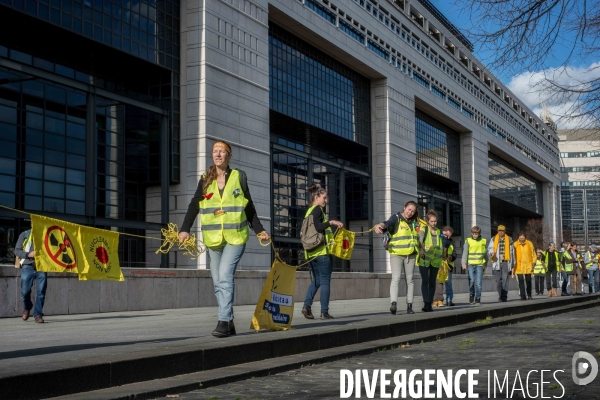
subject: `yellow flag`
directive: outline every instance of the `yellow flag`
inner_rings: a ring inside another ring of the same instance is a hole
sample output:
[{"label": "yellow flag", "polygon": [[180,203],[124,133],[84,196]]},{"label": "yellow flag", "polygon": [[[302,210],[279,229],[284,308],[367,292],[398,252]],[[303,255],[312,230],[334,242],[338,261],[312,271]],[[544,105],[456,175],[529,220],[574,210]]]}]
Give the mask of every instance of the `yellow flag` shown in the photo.
[{"label": "yellow flag", "polygon": [[437,276],[437,283],[442,284],[446,282],[448,280],[449,276],[449,266],[448,261],[444,260],[439,268]]},{"label": "yellow flag", "polygon": [[83,256],[83,262],[80,269],[79,276],[79,280],[101,280],[124,281],[124,277],[120,268],[118,253],[119,233],[112,231],[89,227],[79,226],[80,239],[79,238]]},{"label": "yellow flag", "polygon": [[124,281],[118,257],[118,232],[88,227],[42,216],[32,214],[32,233],[34,242],[36,267],[41,272],[66,272],[79,273],[79,280],[105,280]]},{"label": "yellow flag", "polygon": [[294,300],[296,280],[296,267],[288,265],[276,259],[273,264],[263,288],[256,307],[254,315],[251,322],[250,328],[255,330],[266,329],[277,331],[290,329],[292,321],[294,308]]},{"label": "yellow flag", "polygon": [[32,230],[31,234],[34,242],[36,269],[42,272],[65,272],[78,273],[78,247],[74,241],[77,235],[77,225],[54,219],[31,214]]},{"label": "yellow flag", "polygon": [[334,243],[332,247],[331,254],[341,259],[350,260],[352,255],[354,245],[355,237],[355,233],[347,230],[343,228],[338,228],[334,239]]}]

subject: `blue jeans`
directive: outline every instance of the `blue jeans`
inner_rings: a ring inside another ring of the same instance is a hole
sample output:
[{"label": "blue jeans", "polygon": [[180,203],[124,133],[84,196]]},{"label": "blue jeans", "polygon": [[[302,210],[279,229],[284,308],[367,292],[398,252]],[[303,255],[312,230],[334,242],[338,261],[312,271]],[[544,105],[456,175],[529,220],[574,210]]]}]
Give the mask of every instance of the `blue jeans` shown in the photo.
[{"label": "blue jeans", "polygon": [[[43,316],[43,308],[47,286],[47,273],[36,271],[31,265],[24,265],[21,270],[21,293],[23,308],[25,310],[30,310],[34,307],[34,317]],[[36,295],[35,308],[31,300],[31,294],[34,278],[36,283]]]},{"label": "blue jeans", "polygon": [[561,274],[563,281],[561,289],[563,293],[567,293],[570,291],[569,288],[569,275],[564,271],[562,271]]},{"label": "blue jeans", "polygon": [[453,273],[449,271],[448,275],[448,279],[445,283],[446,298],[446,302],[452,301],[453,297],[452,278]]},{"label": "blue jeans", "polygon": [[469,292],[471,296],[475,296],[476,300],[481,298],[482,283],[483,271],[483,265],[469,265],[467,266],[469,277]]},{"label": "blue jeans", "polygon": [[210,259],[210,268],[213,281],[215,295],[218,303],[218,321],[231,321],[234,317],[233,312],[234,292],[235,288],[234,279],[234,274],[238,264],[245,249],[246,245],[232,245],[225,242],[217,247],[207,248]]},{"label": "blue jeans", "polygon": [[597,269],[588,269],[589,294],[590,293],[597,293],[599,290],[599,270]]},{"label": "blue jeans", "polygon": [[320,302],[321,304],[321,313],[328,313],[328,309],[330,296],[330,283],[333,265],[331,255],[325,255],[321,256],[317,256],[314,260],[310,262],[310,271],[312,276],[311,283],[308,288],[305,298],[304,305],[310,307],[311,307],[315,296],[318,289],[321,288]]}]

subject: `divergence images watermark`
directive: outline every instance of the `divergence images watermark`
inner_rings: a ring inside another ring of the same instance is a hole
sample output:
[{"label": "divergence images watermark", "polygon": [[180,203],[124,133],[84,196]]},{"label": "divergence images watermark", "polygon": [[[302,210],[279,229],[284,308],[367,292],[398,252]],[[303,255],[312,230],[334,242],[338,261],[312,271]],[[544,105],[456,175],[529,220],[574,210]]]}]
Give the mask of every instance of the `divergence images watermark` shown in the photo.
[{"label": "divergence images watermark", "polygon": [[[457,370],[425,369],[404,370],[378,369],[372,370],[360,369],[352,371],[343,368],[340,372],[340,398],[361,398],[364,392],[364,398],[411,398],[415,399],[430,398],[452,398],[465,399],[480,398],[480,394],[474,392],[481,384],[487,387],[487,398],[538,398],[542,399],[563,398],[566,392],[561,382],[568,378],[563,370],[531,370],[526,372],[506,370],[502,371],[492,370],[487,371],[487,376],[481,374],[479,369],[461,369]],[[587,385],[594,381],[598,373],[598,363],[594,356],[587,352],[579,351],[572,356],[572,381],[578,385]]]}]

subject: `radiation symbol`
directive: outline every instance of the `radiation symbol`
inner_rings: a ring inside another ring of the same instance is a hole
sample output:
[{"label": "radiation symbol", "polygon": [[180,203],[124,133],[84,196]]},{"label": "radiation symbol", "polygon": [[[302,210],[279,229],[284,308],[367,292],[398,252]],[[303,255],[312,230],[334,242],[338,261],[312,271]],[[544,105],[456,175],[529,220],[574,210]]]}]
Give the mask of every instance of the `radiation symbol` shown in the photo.
[{"label": "radiation symbol", "polygon": [[350,246],[349,247],[349,243],[348,239],[343,239],[342,246],[342,247],[344,250],[348,250]]},{"label": "radiation symbol", "polygon": [[76,268],[76,255],[75,250],[71,241],[64,229],[58,226],[51,226],[46,232],[44,239],[45,250],[52,261],[61,267],[68,269]]}]

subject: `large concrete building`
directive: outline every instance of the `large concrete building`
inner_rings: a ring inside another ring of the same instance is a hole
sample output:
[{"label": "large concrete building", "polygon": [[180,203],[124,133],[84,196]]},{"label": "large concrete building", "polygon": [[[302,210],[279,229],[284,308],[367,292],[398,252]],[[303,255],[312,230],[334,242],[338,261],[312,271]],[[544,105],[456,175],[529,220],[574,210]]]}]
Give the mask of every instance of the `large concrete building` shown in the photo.
[{"label": "large concrete building", "polygon": [[[473,45],[427,0],[61,0],[0,0],[0,136],[0,203],[10,207],[144,236],[155,236],[166,221],[181,223],[200,176],[211,162],[211,145],[220,138],[233,145],[233,166],[246,170],[255,205],[281,256],[293,264],[302,259],[299,230],[307,205],[306,187],[315,180],[329,188],[328,214],[356,231],[364,231],[398,211],[408,199],[418,201],[420,213],[432,207],[440,214],[439,225],[453,225],[459,239],[467,235],[471,226],[478,224],[489,238],[501,222],[512,234],[523,228],[527,218],[543,218],[557,240],[561,230],[558,137],[473,55]],[[121,259],[124,266],[149,265],[206,268],[206,257],[194,261],[175,252],[161,259],[154,255],[157,241],[121,235]],[[388,256],[377,238],[359,234],[352,261],[336,263],[335,268],[356,271],[388,271]],[[239,268],[268,268],[272,255],[252,237]],[[28,225],[20,213],[0,209],[6,244]],[[16,35],[17,27],[27,26],[28,34]]]},{"label": "large concrete building", "polygon": [[600,131],[592,129],[579,129],[575,130],[562,130],[558,132],[561,163],[562,186],[561,190],[563,223],[563,240],[568,241],[573,241],[587,248],[588,244],[600,244],[600,182],[598,178],[600,171]]}]

